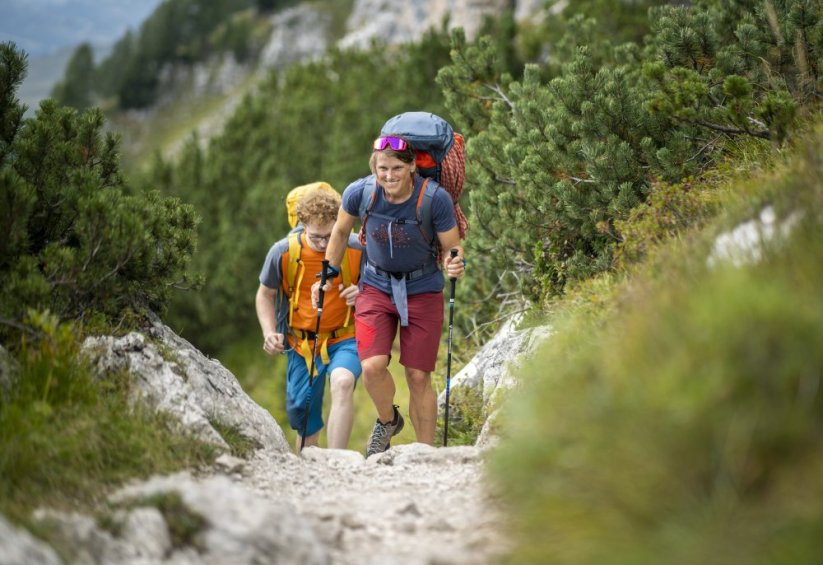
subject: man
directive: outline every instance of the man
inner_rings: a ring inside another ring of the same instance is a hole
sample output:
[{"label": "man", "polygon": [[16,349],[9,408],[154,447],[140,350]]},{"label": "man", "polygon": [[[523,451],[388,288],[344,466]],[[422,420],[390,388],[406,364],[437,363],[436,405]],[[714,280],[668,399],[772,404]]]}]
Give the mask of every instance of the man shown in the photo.
[{"label": "man", "polygon": [[[391,440],[404,426],[403,418],[394,402],[395,384],[388,367],[399,321],[400,327],[400,362],[403,366],[410,393],[409,414],[419,443],[433,444],[437,413],[436,396],[432,387],[431,374],[435,366],[444,316],[443,294],[444,276],[458,278],[464,273],[463,256],[451,197],[442,187],[434,191],[431,206],[431,226],[418,226],[416,219],[418,198],[427,181],[415,173],[415,152],[404,138],[397,136],[384,136],[375,140],[370,165],[373,175],[354,182],[344,191],[342,204],[332,231],[326,254],[333,271],[340,265],[352,227],[359,216],[364,190],[369,183],[376,182],[374,197],[365,221],[366,252],[368,257],[361,278],[361,290],[356,301],[356,332],[357,348],[363,369],[364,384],[377,409],[378,416],[367,446],[366,456],[388,450]],[[451,259],[449,250],[456,247],[458,255]],[[442,273],[438,266],[437,257],[442,257]],[[430,240],[425,233],[434,234]]]},{"label": "man", "polygon": [[[323,426],[322,411],[326,375],[330,380],[332,400],[328,419],[327,440],[329,448],[343,449],[347,447],[353,424],[353,390],[361,372],[354,339],[352,307],[358,294],[357,285],[362,249],[354,234],[342,244],[351,272],[351,285],[344,287],[339,280],[327,287],[319,329],[317,335],[317,311],[312,306],[312,286],[318,286],[316,275],[321,272],[324,255],[341,201],[340,195],[324,183],[326,190],[311,187],[301,198],[295,208],[296,216],[303,228],[276,242],[269,250],[259,277],[260,283],[256,297],[256,311],[264,338],[263,350],[271,356],[287,351],[287,411],[291,427],[297,431],[296,452],[304,446],[318,445],[319,433]],[[309,385],[312,354],[316,349],[315,376],[310,390]],[[348,242],[352,247],[345,249]]]}]

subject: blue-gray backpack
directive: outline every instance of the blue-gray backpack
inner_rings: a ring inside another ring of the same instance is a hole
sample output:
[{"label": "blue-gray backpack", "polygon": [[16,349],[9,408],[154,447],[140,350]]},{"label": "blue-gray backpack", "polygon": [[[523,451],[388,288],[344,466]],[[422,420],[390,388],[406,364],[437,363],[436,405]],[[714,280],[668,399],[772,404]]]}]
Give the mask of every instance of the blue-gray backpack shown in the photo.
[{"label": "blue-gray backpack", "polygon": [[[462,135],[456,132],[446,120],[434,114],[426,112],[406,112],[390,118],[381,129],[380,136],[395,135],[404,137],[416,152],[416,169],[426,180],[418,198],[416,220],[407,220],[407,223],[416,223],[426,239],[434,245],[436,238],[431,221],[431,204],[435,191],[442,186],[450,195],[454,204],[460,239],[464,239],[469,224],[458,203],[465,179],[465,165],[464,142]],[[376,188],[376,180],[372,175],[364,188],[359,208],[359,215],[361,222],[360,241],[365,245],[365,225],[375,200]],[[430,183],[428,178],[437,182]]]}]

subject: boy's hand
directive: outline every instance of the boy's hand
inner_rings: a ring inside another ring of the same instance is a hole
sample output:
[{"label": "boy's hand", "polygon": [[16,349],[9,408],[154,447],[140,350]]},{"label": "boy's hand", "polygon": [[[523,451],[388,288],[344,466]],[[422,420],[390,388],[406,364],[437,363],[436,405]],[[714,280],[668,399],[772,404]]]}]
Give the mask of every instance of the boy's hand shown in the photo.
[{"label": "boy's hand", "polygon": [[284,334],[275,332],[271,332],[264,337],[263,350],[269,355],[273,356],[284,351]]}]

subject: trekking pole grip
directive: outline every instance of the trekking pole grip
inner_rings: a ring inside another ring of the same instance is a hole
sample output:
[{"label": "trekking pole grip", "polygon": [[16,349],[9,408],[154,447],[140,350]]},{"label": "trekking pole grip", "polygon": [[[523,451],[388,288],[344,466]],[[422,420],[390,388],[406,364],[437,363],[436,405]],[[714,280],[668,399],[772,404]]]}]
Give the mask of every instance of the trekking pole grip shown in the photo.
[{"label": "trekking pole grip", "polygon": [[[458,256],[458,250],[455,248],[451,248],[450,251],[450,256],[452,259]],[[450,281],[452,281],[452,285],[456,279],[455,277],[449,277]]]},{"label": "trekking pole grip", "polygon": [[322,263],[322,267],[320,275],[320,283],[318,301],[318,309],[322,311],[324,299],[324,288],[328,278],[329,260],[324,259],[320,262]]}]

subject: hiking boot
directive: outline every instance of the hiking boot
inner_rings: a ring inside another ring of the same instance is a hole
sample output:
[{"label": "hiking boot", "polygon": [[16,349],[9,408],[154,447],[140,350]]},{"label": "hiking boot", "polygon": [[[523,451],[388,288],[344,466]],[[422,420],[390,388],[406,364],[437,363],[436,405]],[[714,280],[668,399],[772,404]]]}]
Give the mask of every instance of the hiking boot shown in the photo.
[{"label": "hiking boot", "polygon": [[384,424],[377,419],[367,446],[366,457],[386,451],[390,446],[391,437],[397,435],[403,428],[404,424],[404,420],[398,409],[398,405],[393,405],[394,413],[394,421]]}]

